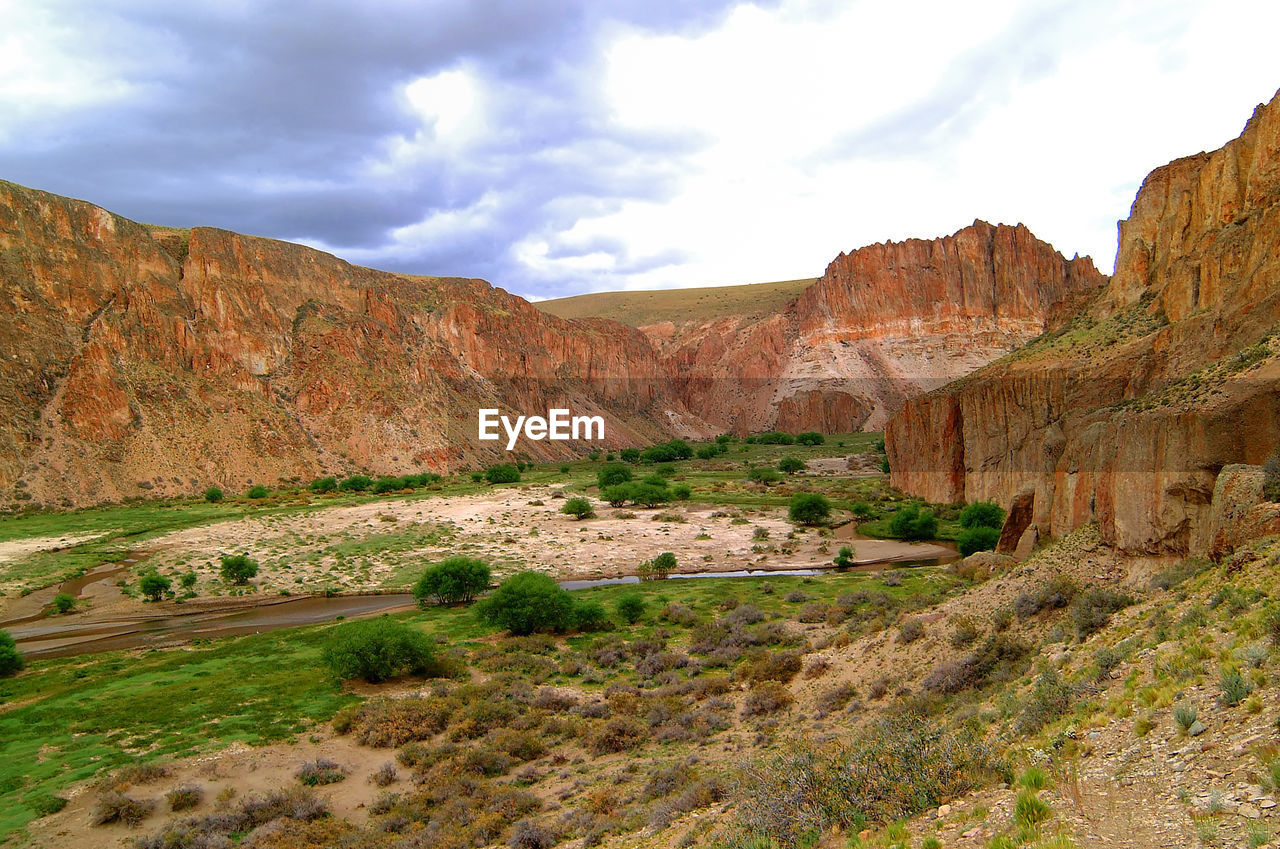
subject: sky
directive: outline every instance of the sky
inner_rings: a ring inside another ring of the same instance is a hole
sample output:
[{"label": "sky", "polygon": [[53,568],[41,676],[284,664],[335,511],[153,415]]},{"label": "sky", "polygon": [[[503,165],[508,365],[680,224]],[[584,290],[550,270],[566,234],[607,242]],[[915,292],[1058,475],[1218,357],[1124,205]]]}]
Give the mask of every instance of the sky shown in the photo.
[{"label": "sky", "polygon": [[598,291],[762,282],[820,275],[836,254],[878,241],[947,235],[978,219],[1026,226],[1067,255],[1088,254],[1108,273],[1116,251],[1116,230],[1145,174],[1176,157],[1216,148],[1238,134],[1255,106],[1280,89],[1273,34],[1280,31],[1280,2],[1247,0],[1226,4],[1180,0],[988,0],[982,4],[808,0],[368,0],[298,4],[249,0],[201,4],[156,0],[0,0],[0,179],[88,200],[134,220],[184,227],[202,225],[301,242],[363,265],[411,273],[481,277],[531,299]]}]

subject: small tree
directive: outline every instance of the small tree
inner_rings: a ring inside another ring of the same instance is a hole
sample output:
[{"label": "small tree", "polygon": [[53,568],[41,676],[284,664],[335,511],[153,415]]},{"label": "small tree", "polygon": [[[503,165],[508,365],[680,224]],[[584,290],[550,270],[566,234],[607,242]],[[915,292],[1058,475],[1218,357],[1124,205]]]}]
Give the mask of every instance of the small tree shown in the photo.
[{"label": "small tree", "polygon": [[600,494],[602,498],[613,507],[622,507],[627,501],[632,499],[634,494],[634,484],[618,484],[603,488]]},{"label": "small tree", "polygon": [[339,490],[346,492],[363,492],[367,490],[371,487],[373,482],[370,477],[362,474],[356,474],[343,479],[338,485]]},{"label": "small tree", "polygon": [[837,568],[852,568],[855,564],[853,548],[844,545],[839,551],[833,562]]},{"label": "small tree", "polygon": [[801,524],[810,525],[821,524],[829,519],[831,512],[830,502],[825,496],[819,493],[804,492],[793,495],[790,500],[788,513],[790,521]]},{"label": "small tree", "polygon": [[224,581],[236,585],[243,585],[258,574],[258,562],[243,555],[224,555],[221,559],[221,574]]},{"label": "small tree", "polygon": [[249,499],[262,499],[268,497],[270,491],[263,485],[259,484],[251,487],[246,494]]},{"label": "small tree", "polygon": [[825,443],[825,439],[824,435],[818,432],[805,432],[796,435],[795,439],[796,443],[806,445],[820,445]]},{"label": "small tree", "polygon": [[692,491],[691,487],[685,484],[675,484],[670,490],[672,496],[675,500],[682,501],[688,500],[692,496]]},{"label": "small tree", "polygon": [[633,464],[639,462],[641,455],[641,450],[634,448],[627,448],[621,450],[619,453],[619,458],[625,462]]},{"label": "small tree", "polygon": [[749,470],[747,476],[750,481],[768,486],[781,480],[781,476],[779,472],[774,469],[766,467],[757,467]]},{"label": "small tree", "polygon": [[342,624],[332,630],[322,654],[323,661],[337,677],[344,680],[357,679],[376,684],[401,675],[439,676],[445,669],[435,658],[433,641],[422,631],[384,615],[374,619]]},{"label": "small tree", "polygon": [[985,527],[999,529],[1003,526],[1005,515],[1005,511],[993,501],[978,501],[964,506],[959,519],[960,525],[965,528]]},{"label": "small tree", "polygon": [[476,605],[477,612],[486,621],[498,627],[505,628],[515,635],[522,636],[545,630],[562,630],[573,623],[573,601],[570,595],[546,574],[533,571],[524,571],[507,578],[493,594]]},{"label": "small tree", "polygon": [[597,480],[598,486],[602,489],[608,486],[630,482],[633,478],[632,470],[627,466],[619,464],[611,464],[604,467],[597,473]]},{"label": "small tree", "polygon": [[25,662],[21,654],[16,648],[16,644],[9,632],[0,630],[0,677],[12,676],[24,668]]},{"label": "small tree", "polygon": [[483,561],[459,555],[450,557],[427,568],[413,589],[413,593],[420,606],[426,606],[429,600],[442,605],[450,604],[469,603],[489,586],[491,571],[489,565]]},{"label": "small tree", "polygon": [[628,593],[619,598],[616,605],[618,613],[624,620],[633,625],[643,617],[646,609],[646,603],[640,595],[635,593]]},{"label": "small tree", "polygon": [[71,611],[75,606],[76,602],[76,598],[68,593],[58,593],[53,599],[52,604],[54,612],[58,614],[65,614]]},{"label": "small tree", "polygon": [[199,576],[193,571],[189,571],[181,576],[180,583],[183,588],[188,591],[192,590],[196,584]]},{"label": "small tree", "polygon": [[792,456],[782,457],[778,464],[778,469],[783,472],[789,475],[793,475],[806,469],[806,465],[804,461],[797,457]]},{"label": "small tree", "polygon": [[520,479],[520,472],[516,466],[512,464],[500,464],[489,467],[485,472],[484,476],[488,483],[494,484],[518,482]]},{"label": "small tree", "polygon": [[595,516],[591,501],[585,497],[577,496],[566,500],[565,504],[561,507],[561,512],[581,520]]},{"label": "small tree", "polygon": [[718,446],[714,443],[699,447],[694,454],[698,459],[705,460],[710,460],[718,456],[720,452]]},{"label": "small tree", "polygon": [[152,602],[159,602],[171,588],[172,584],[170,579],[155,572],[149,572],[140,578],[139,587],[142,593]]},{"label": "small tree", "polygon": [[331,476],[317,478],[309,483],[309,488],[312,492],[319,493],[328,493],[336,490],[338,485],[336,477]]},{"label": "small tree", "polygon": [[607,613],[603,605],[597,601],[580,601],[575,604],[572,612],[573,624],[576,629],[582,631],[602,630],[609,625]]},{"label": "small tree", "polygon": [[671,552],[663,552],[655,557],[649,564],[652,575],[657,579],[664,580],[677,568],[678,564],[676,556]]},{"label": "small tree", "polygon": [[906,540],[921,540],[934,538],[937,532],[938,523],[935,515],[932,510],[922,509],[918,502],[912,502],[899,508],[890,521],[890,532],[893,536]]},{"label": "small tree", "polygon": [[670,502],[672,498],[670,490],[664,486],[659,486],[655,484],[645,482],[634,486],[632,493],[632,497],[635,502],[651,508]]},{"label": "small tree", "polygon": [[1000,529],[984,525],[976,525],[967,528],[960,534],[957,546],[959,553],[966,557],[976,552],[995,549],[1000,537]]},{"label": "small tree", "polygon": [[204,494],[204,499],[209,503],[217,503],[223,500],[225,496],[223,490],[215,486],[207,488]]}]

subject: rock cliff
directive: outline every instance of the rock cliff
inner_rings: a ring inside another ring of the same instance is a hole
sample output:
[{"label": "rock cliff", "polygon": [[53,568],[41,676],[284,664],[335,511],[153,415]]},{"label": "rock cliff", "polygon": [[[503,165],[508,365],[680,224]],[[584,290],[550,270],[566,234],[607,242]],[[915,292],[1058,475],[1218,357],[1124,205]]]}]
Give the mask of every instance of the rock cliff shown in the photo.
[{"label": "rock cliff", "polygon": [[1126,551],[1208,553],[1212,547],[1213,493],[1218,472],[1230,463],[1259,464],[1280,445],[1279,342],[1273,337],[1280,320],[1280,97],[1258,107],[1239,137],[1215,152],[1186,157],[1152,172],[1140,188],[1127,220],[1121,222],[1115,274],[1104,289],[1068,322],[1018,351],[942,389],[908,401],[887,425],[886,440],[895,485],[938,502],[994,498],[1006,504],[1025,488],[1034,492],[1033,521],[1041,533],[1060,535],[1089,522],[1098,522],[1104,540]]}]

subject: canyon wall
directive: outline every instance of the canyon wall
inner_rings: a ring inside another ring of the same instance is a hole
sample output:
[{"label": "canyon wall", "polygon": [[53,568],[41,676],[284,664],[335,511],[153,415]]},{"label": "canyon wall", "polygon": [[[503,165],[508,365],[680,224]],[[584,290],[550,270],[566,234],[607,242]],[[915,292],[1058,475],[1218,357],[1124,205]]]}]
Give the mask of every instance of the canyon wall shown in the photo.
[{"label": "canyon wall", "polygon": [[1280,365],[1273,333],[1280,322],[1280,96],[1257,109],[1240,136],[1217,151],[1186,157],[1154,171],[1145,180],[1121,229],[1115,272],[1108,284],[1059,330],[945,388],[908,401],[887,425],[886,438],[894,484],[934,501],[995,499],[1007,505],[1020,492],[1032,492],[1034,521],[1041,533],[1060,535],[1088,522],[1098,522],[1105,540],[1131,552],[1207,553],[1210,548],[1212,501],[1216,477],[1227,463],[1260,463],[1280,445]]}]

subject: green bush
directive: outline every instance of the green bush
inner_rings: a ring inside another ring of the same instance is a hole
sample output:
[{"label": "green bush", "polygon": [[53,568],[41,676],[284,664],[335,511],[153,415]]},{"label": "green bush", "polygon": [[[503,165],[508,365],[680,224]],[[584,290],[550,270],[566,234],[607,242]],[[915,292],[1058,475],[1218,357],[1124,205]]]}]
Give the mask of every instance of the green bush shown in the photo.
[{"label": "green bush", "polygon": [[1070,611],[1078,640],[1083,640],[1105,627],[1113,614],[1135,603],[1133,597],[1107,589],[1094,587],[1076,596],[1070,604]]},{"label": "green bush", "polygon": [[374,619],[345,623],[332,629],[322,653],[323,662],[339,678],[344,680],[359,679],[371,683],[379,683],[401,675],[439,676],[445,672],[443,666],[435,657],[433,641],[422,631],[384,615]]},{"label": "green bush", "polygon": [[71,611],[75,607],[76,601],[76,597],[68,593],[58,593],[52,600],[53,611],[58,614],[65,614]]},{"label": "green bush", "polygon": [[490,467],[484,471],[484,479],[491,484],[511,483],[520,481],[520,473],[516,466],[512,464],[499,464]]},{"label": "green bush", "polygon": [[404,478],[398,477],[381,477],[373,484],[373,491],[377,494],[385,494],[402,490],[407,488],[411,488]]},{"label": "green bush", "polygon": [[833,561],[833,563],[836,567],[845,569],[850,568],[855,565],[854,553],[852,548],[848,546],[841,547]]},{"label": "green bush", "polygon": [[631,481],[633,477],[631,469],[627,466],[619,464],[611,464],[603,467],[597,474],[597,484],[602,489],[613,485],[626,483]]},{"label": "green bush", "polygon": [[795,437],[791,434],[779,431],[771,431],[759,434],[748,440],[760,444],[783,445],[790,445],[796,442]]},{"label": "green bush", "polygon": [[626,462],[634,464],[640,461],[641,455],[641,450],[634,448],[627,448],[620,450],[619,455],[620,459]]},{"label": "green bush", "polygon": [[809,445],[820,445],[825,443],[825,438],[823,434],[816,432],[804,432],[796,435],[795,440],[796,444]]},{"label": "green bush", "polygon": [[634,499],[634,485],[629,483],[625,483],[604,487],[600,493],[602,499],[614,507],[622,507],[629,500]]},{"label": "green bush", "polygon": [[984,525],[968,527],[960,534],[957,547],[960,555],[966,557],[976,552],[993,550],[999,541],[1001,533],[1000,529]]},{"label": "green bush", "polygon": [[786,456],[781,459],[778,464],[778,468],[781,472],[792,475],[805,470],[806,466],[805,462],[798,457],[790,456]]},{"label": "green bush", "polygon": [[593,517],[595,514],[590,500],[584,497],[578,496],[566,500],[565,504],[561,507],[561,512],[567,515],[571,515],[580,520]]},{"label": "green bush", "polygon": [[258,574],[258,563],[244,555],[224,555],[221,559],[220,573],[224,581],[237,585],[243,585]]},{"label": "green bush", "polygon": [[693,458],[694,454],[692,447],[682,440],[676,439],[669,442],[651,446],[645,449],[640,453],[639,460],[647,464],[656,463],[665,463]]},{"label": "green bush", "polygon": [[672,495],[675,500],[682,501],[688,500],[692,496],[692,491],[691,487],[685,484],[675,484],[670,490]]},{"label": "green bush", "polygon": [[336,477],[328,476],[315,479],[309,484],[309,488],[312,492],[319,493],[328,493],[336,490],[338,485]]},{"label": "green bush", "polygon": [[457,554],[427,568],[414,587],[413,594],[420,606],[426,606],[429,600],[441,605],[468,603],[489,587],[491,572],[488,563]]},{"label": "green bush", "polygon": [[263,485],[259,484],[251,487],[246,494],[249,499],[262,499],[267,497],[270,493],[269,489]]},{"label": "green bush", "polygon": [[362,474],[356,474],[343,479],[338,485],[339,489],[345,492],[362,492],[366,491],[371,487],[373,482],[371,478]]},{"label": "green bush", "polygon": [[671,501],[673,496],[667,487],[645,482],[633,486],[631,496],[634,501],[647,507],[656,507]]},{"label": "green bush", "polygon": [[1239,670],[1233,669],[1227,669],[1222,672],[1220,679],[1220,690],[1222,702],[1229,706],[1236,706],[1245,700],[1253,691],[1253,684],[1243,677]]},{"label": "green bush", "polygon": [[714,458],[720,454],[719,448],[714,444],[699,447],[695,453],[698,459],[709,460]]},{"label": "green bush", "polygon": [[647,606],[643,598],[638,593],[627,593],[618,598],[616,605],[619,615],[629,624],[636,624],[643,616]]},{"label": "green bush", "polygon": [[159,602],[166,593],[170,591],[172,584],[171,580],[153,571],[142,576],[139,583],[140,590],[152,602]]},{"label": "green bush", "polygon": [[978,501],[965,506],[961,512],[959,521],[961,526],[965,528],[984,527],[999,529],[1003,526],[1005,518],[1005,511],[993,501]]},{"label": "green bush", "polygon": [[549,576],[536,571],[524,571],[509,577],[487,598],[480,601],[476,607],[481,618],[495,626],[503,628],[518,636],[528,635],[538,631],[561,630],[573,624],[573,602],[571,596]]},{"label": "green bush", "polygon": [[776,483],[781,480],[781,475],[777,470],[767,467],[755,467],[748,471],[747,477],[750,481],[766,485],[770,485]]},{"label": "green bush", "polygon": [[203,495],[206,502],[211,503],[217,503],[222,501],[225,498],[223,490],[215,486],[207,488]]},{"label": "green bush", "polygon": [[24,668],[25,662],[21,654],[16,647],[16,643],[9,632],[0,630],[0,677],[12,676]]},{"label": "green bush", "polygon": [[821,524],[829,519],[831,512],[831,506],[829,501],[823,494],[803,492],[793,495],[789,502],[788,513],[789,520],[794,523],[809,525]]},{"label": "green bush", "polygon": [[922,509],[918,502],[910,502],[897,510],[890,521],[890,532],[893,536],[906,540],[920,540],[931,539],[936,536],[938,525],[937,519],[932,510]]},{"label": "green bush", "polygon": [[608,615],[602,603],[595,601],[583,601],[575,604],[572,613],[573,626],[577,629],[583,631],[599,630],[608,626]]}]

